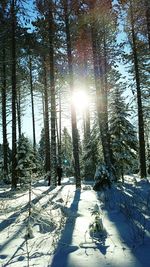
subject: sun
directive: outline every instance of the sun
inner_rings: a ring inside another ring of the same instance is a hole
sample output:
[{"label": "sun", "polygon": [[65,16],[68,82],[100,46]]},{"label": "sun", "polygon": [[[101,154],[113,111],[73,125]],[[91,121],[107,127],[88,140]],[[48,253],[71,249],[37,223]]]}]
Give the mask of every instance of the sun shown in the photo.
[{"label": "sun", "polygon": [[85,91],[79,90],[77,91],[75,91],[72,96],[72,103],[74,106],[76,110],[76,111],[83,112],[85,111],[88,105],[88,97]]}]

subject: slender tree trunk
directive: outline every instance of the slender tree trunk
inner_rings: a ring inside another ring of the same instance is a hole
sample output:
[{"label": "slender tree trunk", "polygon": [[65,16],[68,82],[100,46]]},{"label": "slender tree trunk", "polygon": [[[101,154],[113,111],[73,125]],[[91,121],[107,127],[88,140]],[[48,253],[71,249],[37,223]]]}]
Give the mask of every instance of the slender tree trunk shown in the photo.
[{"label": "slender tree trunk", "polygon": [[[76,111],[74,106],[72,104],[71,109],[71,114],[72,132],[73,150],[74,161],[75,175],[76,183],[76,187],[79,188],[81,187],[80,168],[79,159],[79,146],[78,133],[76,117]],[[64,0],[64,10],[65,22],[66,32],[67,50],[68,63],[69,75],[69,79],[70,90],[73,95],[74,92],[73,71],[73,63],[71,47],[71,42],[70,31],[68,13],[68,0]]]},{"label": "slender tree trunk", "polygon": [[147,27],[147,31],[149,46],[149,50],[150,48],[150,1],[149,0],[145,0],[146,15]]},{"label": "slender tree trunk", "polygon": [[137,47],[135,30],[134,25],[133,13],[133,9],[132,0],[130,0],[130,11],[131,23],[132,41],[132,46],[134,62],[134,67],[136,84],[137,96],[138,114],[138,119],[139,145],[139,156],[140,172],[141,178],[145,178],[147,176],[146,171],[146,159],[145,146],[144,129],[143,110],[142,104],[141,89],[140,78],[139,67],[138,56]]},{"label": "slender tree trunk", "polygon": [[50,83],[51,101],[51,167],[53,183],[56,184],[56,167],[57,163],[56,152],[56,104],[55,93],[56,95],[55,89],[55,85],[54,58],[54,26],[52,8],[52,1],[50,1],[49,15],[48,19],[49,23],[49,49],[50,67]]},{"label": "slender tree trunk", "polygon": [[103,121],[105,136],[106,136],[107,148],[109,155],[111,163],[112,165],[112,152],[110,146],[110,139],[108,123],[108,73],[107,75],[108,71],[107,54],[106,34],[105,27],[105,22],[103,22],[104,32],[103,45],[104,55],[104,59],[103,61],[100,59],[102,62],[102,68],[101,70],[103,82],[102,89],[103,87],[103,108],[102,112],[103,116]]},{"label": "slender tree trunk", "polygon": [[61,97],[59,92],[59,121],[58,119],[59,123],[57,123],[57,137],[58,151],[58,162],[60,167],[62,163],[61,154]]},{"label": "slender tree trunk", "polygon": [[[51,171],[51,167],[50,152],[50,141],[49,124],[49,113],[48,100],[47,83],[47,76],[46,61],[44,57],[44,66],[43,64],[44,72],[44,108],[44,124],[45,140],[45,170],[46,172],[50,172]],[[51,176],[49,179],[49,186],[50,184],[50,180]]]},{"label": "slender tree trunk", "polygon": [[6,57],[5,44],[4,42],[4,47],[2,53],[3,51],[2,57],[3,55],[3,74],[2,72],[3,80],[2,97],[2,121],[3,137],[3,163],[4,177],[8,175],[8,148],[7,133],[7,129],[6,112]]},{"label": "slender tree trunk", "polygon": [[[84,127],[84,135],[86,144],[88,144],[90,140],[90,116],[89,107],[87,104],[85,111],[85,115],[84,122],[85,120]],[[85,93],[86,91],[88,96],[89,90],[87,80],[87,62],[85,52],[84,54],[84,61],[83,70],[85,89]],[[84,48],[83,46],[83,50],[84,52]]]},{"label": "slender tree trunk", "polygon": [[11,10],[12,22],[12,189],[15,189],[17,186],[17,174],[16,170],[17,164],[17,160],[16,156],[17,152],[17,148],[16,141],[17,143],[16,130],[16,91],[16,21],[15,6],[15,2],[16,1],[12,0]]},{"label": "slender tree trunk", "polygon": [[21,102],[20,89],[18,89],[17,100],[17,111],[18,125],[18,133],[20,139],[21,136]]},{"label": "slender tree trunk", "polygon": [[32,59],[30,54],[29,56],[29,61],[30,77],[30,86],[31,100],[32,116],[32,120],[33,136],[33,148],[36,149],[36,140],[35,125],[35,116],[34,107],[34,103],[33,88],[33,82],[32,67]]},{"label": "slender tree trunk", "polygon": [[[107,167],[108,167],[111,179],[114,180],[115,178],[113,172],[111,159],[109,142],[108,133],[108,121],[107,100],[107,73],[104,73],[107,71],[106,66],[107,62],[106,61],[106,55],[104,55],[105,60],[102,59],[99,55],[99,46],[98,42],[99,38],[95,24],[95,22],[92,22],[91,29],[92,44],[93,54],[94,74],[95,78],[96,96],[96,102],[100,131],[103,150],[104,160]],[[90,7],[92,9],[94,8],[93,3],[92,3]],[[104,44],[106,50],[105,41],[104,43]]]}]

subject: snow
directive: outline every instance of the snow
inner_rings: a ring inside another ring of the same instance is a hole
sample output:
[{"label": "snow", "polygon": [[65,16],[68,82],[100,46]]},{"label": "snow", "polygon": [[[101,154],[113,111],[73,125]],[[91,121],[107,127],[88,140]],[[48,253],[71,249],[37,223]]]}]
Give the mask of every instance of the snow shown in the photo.
[{"label": "snow", "polygon": [[[57,187],[47,187],[46,181],[42,180],[33,183],[31,195],[32,199],[31,208],[31,216],[29,216],[29,207],[28,203],[29,197],[29,192],[19,190],[15,193],[9,190],[8,186],[1,187],[0,194],[0,266],[21,267],[35,266],[44,267],[120,267],[149,267],[150,235],[150,184],[147,182],[141,182],[136,176],[136,187],[135,184],[135,178],[127,175],[124,185],[113,186],[112,188],[102,192],[95,192],[92,188],[94,182],[83,182],[81,190],[75,188],[74,177],[63,178],[62,185]],[[94,231],[96,219],[99,223],[102,230],[98,232]]]}]

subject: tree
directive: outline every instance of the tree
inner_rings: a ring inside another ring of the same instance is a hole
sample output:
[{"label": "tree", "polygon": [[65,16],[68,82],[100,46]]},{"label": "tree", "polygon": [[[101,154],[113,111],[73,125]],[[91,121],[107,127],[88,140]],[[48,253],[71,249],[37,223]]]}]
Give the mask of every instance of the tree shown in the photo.
[{"label": "tree", "polygon": [[92,178],[93,180],[97,166],[98,166],[103,163],[103,156],[101,140],[100,135],[99,128],[97,120],[96,119],[91,130],[90,136],[90,140],[88,142],[84,140],[83,150],[83,154],[82,161],[84,162],[84,166],[83,175],[86,181],[87,178],[87,180]]},{"label": "tree", "polygon": [[125,102],[125,97],[122,97],[126,87],[123,83],[119,82],[117,73],[113,72],[112,77],[113,85],[109,95],[109,126],[110,140],[113,166],[115,167],[116,175],[118,178],[122,177],[123,182],[124,180],[123,176],[126,172],[131,170],[135,168],[135,162],[137,161],[138,143],[136,135],[136,131],[135,128],[129,120],[129,110],[128,106]]},{"label": "tree", "polygon": [[7,86],[6,79],[7,81],[6,68],[7,70],[6,61],[6,38],[7,30],[6,25],[8,25],[7,16],[7,2],[5,6],[5,3],[4,5],[0,4],[0,23],[2,31],[1,34],[3,37],[3,43],[1,44],[2,50],[1,48],[2,54],[1,52],[2,64],[1,72],[2,82],[1,94],[2,100],[2,122],[3,140],[3,173],[5,179],[5,176],[8,176],[8,149],[7,130],[7,110],[6,106],[7,90]]},{"label": "tree", "polygon": [[[50,168],[51,174],[51,182],[56,185],[56,166],[57,162],[56,153],[56,100],[55,79],[55,61],[54,57],[55,51],[54,43],[55,39],[55,28],[54,13],[54,9],[55,5],[52,0],[40,1],[36,0],[36,6],[38,11],[41,16],[37,21],[35,24],[38,27],[40,39],[39,43],[40,41],[41,48],[44,44],[45,51],[42,51],[42,56],[44,59],[44,64],[46,63],[45,67],[44,65],[44,70],[46,66],[46,70],[47,74],[49,70],[49,77],[48,79],[49,83],[47,83],[47,87],[49,87],[50,103],[50,113],[51,129],[50,127],[51,133],[51,155],[49,159],[46,160],[51,161],[48,168]],[[45,129],[45,134],[47,134],[48,129]],[[47,117],[46,122],[48,122],[48,118]],[[44,114],[48,114],[46,110],[45,109],[46,113]],[[48,140],[48,135],[47,137],[47,142]]]},{"label": "tree", "polygon": [[34,151],[32,146],[28,139],[22,134],[18,141],[17,152],[17,166],[16,168],[19,181],[21,186],[24,185],[28,185],[29,182],[31,178],[32,172],[37,168],[36,164]]},{"label": "tree", "polygon": [[147,30],[148,39],[149,45],[149,50],[150,48],[150,2],[147,0],[145,0],[145,4],[146,14]]},{"label": "tree", "polygon": [[17,148],[16,144],[17,140],[16,127],[16,99],[17,95],[16,82],[16,29],[17,25],[16,12],[16,4],[15,0],[12,0],[11,7],[11,19],[12,37],[12,45],[11,49],[12,55],[12,189],[15,189],[17,186],[17,173],[16,175],[17,160],[16,156],[17,152]]},{"label": "tree", "polygon": [[[98,117],[98,121],[101,135],[101,139],[102,143],[104,160],[107,167],[110,173],[110,177],[113,181],[115,178],[113,172],[110,153],[109,137],[108,130],[108,106],[107,101],[108,81],[107,83],[108,70],[110,66],[109,57],[109,52],[108,43],[114,43],[114,37],[112,40],[112,25],[115,24],[115,17],[112,12],[111,7],[111,1],[103,1],[99,3],[95,1],[89,1],[89,9],[92,15],[90,19],[91,33],[92,44],[93,54],[93,59],[94,73],[96,93],[96,104]],[[101,14],[98,16],[94,15],[96,14]]]},{"label": "tree", "polygon": [[54,61],[54,27],[53,8],[53,4],[52,0],[49,1],[47,17],[48,21],[48,28],[49,46],[49,51],[50,69],[50,83],[51,101],[51,166],[53,173],[52,172],[53,178],[53,183],[56,184],[56,167],[57,163],[56,154],[56,102],[55,93],[56,95],[55,88],[55,80]]},{"label": "tree", "polygon": [[[51,171],[51,164],[50,147],[50,141],[49,124],[49,104],[48,94],[47,77],[46,59],[44,56],[43,60],[43,64],[44,80],[44,128],[45,146],[44,152],[45,156],[45,169],[46,173]],[[50,180],[49,183],[51,182]]]},{"label": "tree", "polygon": [[70,135],[66,127],[65,126],[62,132],[62,138],[61,147],[62,163],[63,167],[65,170],[65,172],[67,176],[69,175],[73,175],[73,166],[72,162],[73,158],[72,149],[72,140]]},{"label": "tree", "polygon": [[135,81],[136,91],[137,104],[138,112],[138,125],[139,145],[139,162],[140,174],[141,178],[145,178],[147,176],[146,169],[146,159],[145,146],[144,125],[143,111],[142,94],[142,84],[141,80],[142,80],[141,74],[140,63],[140,56],[138,48],[138,30],[136,26],[137,14],[138,7],[134,1],[130,0],[128,1],[128,5],[129,4],[127,8],[128,16],[128,29],[127,33],[129,41],[131,45],[131,52],[128,58],[128,56],[127,55],[128,60],[130,58],[133,67],[131,71],[133,73]]},{"label": "tree", "polygon": [[[64,16],[66,35],[67,54],[68,62],[69,81],[70,91],[73,96],[74,90],[73,71],[73,58],[72,54],[71,37],[69,21],[69,1],[67,0],[63,0]],[[71,114],[72,132],[73,151],[74,163],[75,173],[76,185],[77,189],[79,187],[80,189],[81,185],[80,173],[79,154],[79,150],[78,133],[77,124],[75,107],[72,104],[71,109]]]}]

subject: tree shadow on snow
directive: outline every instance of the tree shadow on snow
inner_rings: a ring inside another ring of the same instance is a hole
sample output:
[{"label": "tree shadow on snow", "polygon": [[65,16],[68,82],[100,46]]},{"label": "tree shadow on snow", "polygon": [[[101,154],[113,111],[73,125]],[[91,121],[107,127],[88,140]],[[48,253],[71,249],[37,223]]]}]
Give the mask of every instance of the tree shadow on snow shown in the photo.
[{"label": "tree shadow on snow", "polygon": [[[16,251],[12,254],[11,258],[4,264],[2,266],[4,267],[11,266],[11,264],[12,264],[19,261],[21,262],[22,261],[26,258],[26,253],[23,248],[25,244],[25,240],[18,246],[20,247],[17,247]],[[21,251],[19,255],[17,255],[17,254],[19,250]],[[23,254],[25,255],[22,255]]]},{"label": "tree shadow on snow", "polygon": [[[0,232],[1,232],[12,225],[12,224],[16,222],[20,215],[21,214],[24,212],[26,212],[28,209],[28,203],[20,209],[16,212],[15,212],[6,219],[1,222],[0,223]],[[20,234],[24,232],[24,230],[27,225],[27,218],[25,218],[22,222],[21,226],[19,223],[19,226],[17,230],[11,235],[1,244],[0,249],[2,252],[8,244],[12,242],[11,241],[17,238]],[[39,202],[42,198],[50,192],[53,190],[50,187],[49,189],[45,191],[34,199],[33,198],[32,202],[34,205]],[[47,200],[47,203],[46,203],[41,207],[45,208],[52,199],[57,196],[58,190],[57,193],[53,195],[50,199]],[[62,186],[59,190],[60,191],[62,190]]]},{"label": "tree shadow on snow", "polygon": [[[29,205],[28,203],[26,204],[19,210],[11,215],[6,219],[1,222],[0,223],[0,231],[2,231],[8,227],[13,223],[15,222],[18,217],[19,217],[21,213],[26,212],[28,209]],[[53,189],[54,188],[49,188],[49,189],[43,192],[38,196],[31,201],[33,205],[37,204],[44,196],[49,194],[49,191],[50,193]],[[59,190],[62,190],[62,186],[61,188]],[[57,191],[56,196],[58,193],[58,191]],[[47,204],[42,205],[44,206],[44,205],[46,206]],[[49,200],[48,201],[49,203]]]},{"label": "tree shadow on snow", "polygon": [[[122,189],[116,186],[108,191],[110,192],[103,193],[106,195],[103,198],[104,201],[102,201],[104,210],[107,211],[107,217],[110,222],[112,222],[117,231],[119,235],[120,242],[120,246],[124,249],[129,249],[131,254],[134,256],[137,261],[138,266],[146,267],[149,266],[149,261],[150,239],[150,212],[149,216],[145,217],[143,213],[147,213],[147,210],[143,209],[144,204],[140,202],[140,196],[141,188],[140,191],[132,185],[124,184]],[[101,200],[101,193],[98,192],[99,199]],[[111,238],[113,241],[113,234]],[[137,203],[139,199],[139,204]]]},{"label": "tree shadow on snow", "polygon": [[[68,218],[67,220],[60,239],[51,264],[52,265],[48,265],[52,267],[56,267],[60,266],[63,267],[67,267],[68,265],[68,260],[69,254],[77,250],[78,248],[78,246],[72,245],[72,241],[73,233],[75,225],[76,219],[75,219],[77,214],[79,201],[80,201],[80,191],[78,188],[75,192],[74,198],[72,203],[70,207],[71,212],[73,213],[73,218],[69,217]],[[60,264],[61,262],[61,265]]]}]

